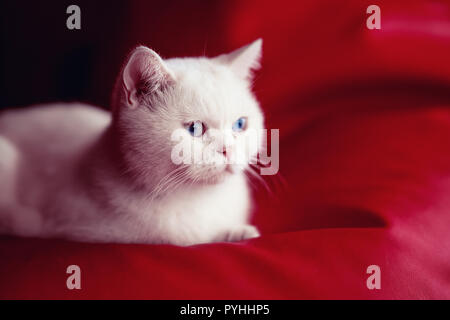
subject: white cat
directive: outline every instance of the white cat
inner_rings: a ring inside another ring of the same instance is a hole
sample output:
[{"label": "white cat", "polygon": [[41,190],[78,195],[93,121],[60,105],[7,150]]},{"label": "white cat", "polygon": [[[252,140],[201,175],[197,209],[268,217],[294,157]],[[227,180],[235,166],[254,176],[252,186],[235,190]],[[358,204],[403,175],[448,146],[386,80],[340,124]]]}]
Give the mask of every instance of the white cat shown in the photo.
[{"label": "white cat", "polygon": [[259,236],[257,229],[248,222],[251,201],[244,168],[231,164],[173,164],[171,153],[176,142],[170,137],[174,131],[182,129],[194,153],[202,152],[210,129],[229,130],[233,133],[214,154],[219,160],[246,146],[244,140],[247,129],[263,129],[263,116],[258,103],[251,91],[252,69],[259,68],[262,40],[258,40],[231,53],[212,58],[178,58],[163,60],[154,51],[142,46],[132,52],[120,74],[112,98],[112,113],[80,103],[43,105],[17,110],[4,111],[0,116],[0,229],[2,233],[38,237],[56,237],[82,241],[135,243],[167,243],[182,245],[219,241],[236,241]]}]

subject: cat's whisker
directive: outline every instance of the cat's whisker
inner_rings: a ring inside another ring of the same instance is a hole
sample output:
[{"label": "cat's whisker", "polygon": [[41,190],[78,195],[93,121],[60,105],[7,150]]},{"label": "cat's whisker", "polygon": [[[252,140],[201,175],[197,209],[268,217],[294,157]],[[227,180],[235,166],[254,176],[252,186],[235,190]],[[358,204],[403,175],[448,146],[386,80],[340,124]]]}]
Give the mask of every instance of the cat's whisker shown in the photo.
[{"label": "cat's whisker", "polygon": [[174,183],[176,183],[176,182],[182,174],[183,173],[177,173],[177,174],[172,176],[171,178],[167,180],[157,189],[156,194],[157,196],[164,193],[165,192],[171,188]]},{"label": "cat's whisker", "polygon": [[[264,180],[272,186],[272,190],[274,195],[277,195],[284,192],[287,188],[287,183],[285,179],[279,171],[277,174],[273,175],[265,175],[266,179]],[[261,170],[262,166],[257,166],[253,169],[256,170]]]},{"label": "cat's whisker", "polygon": [[[277,190],[285,190],[287,187],[287,182],[283,175],[282,176],[281,172],[277,172],[275,175],[271,175],[267,177],[274,183]],[[271,164],[265,164],[260,161],[256,155],[255,157],[251,158],[250,163],[250,165],[254,167],[255,171],[257,169],[260,173],[262,168],[269,168]]]},{"label": "cat's whisker", "polygon": [[256,178],[257,181],[259,181],[269,194],[273,196],[273,193],[266,181],[264,180],[252,165],[250,165],[246,168],[245,172],[246,172],[252,177]]},{"label": "cat's whisker", "polygon": [[188,165],[184,165],[178,167],[167,174],[163,177],[153,189],[153,190],[149,196],[151,200],[153,200],[158,197],[161,193],[165,191],[172,180],[176,179],[180,172],[183,173],[183,171],[187,166]]},{"label": "cat's whisker", "polygon": [[181,175],[177,180],[178,181],[173,182],[171,188],[171,190],[175,190],[181,185],[185,182],[187,181],[187,174],[183,174],[185,175]]},{"label": "cat's whisker", "polygon": [[187,175],[188,177],[188,172],[186,171],[184,171],[178,174],[166,184],[165,188],[161,190],[161,194],[170,189],[173,190],[175,190],[182,182],[186,181]]}]

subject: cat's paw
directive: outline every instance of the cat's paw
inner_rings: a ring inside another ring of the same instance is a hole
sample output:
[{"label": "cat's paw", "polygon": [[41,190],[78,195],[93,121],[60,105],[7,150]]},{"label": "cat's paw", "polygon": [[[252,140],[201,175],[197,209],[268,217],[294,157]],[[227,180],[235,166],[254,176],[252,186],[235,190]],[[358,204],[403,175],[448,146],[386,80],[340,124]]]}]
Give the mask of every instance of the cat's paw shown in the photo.
[{"label": "cat's paw", "polygon": [[235,228],[225,233],[225,238],[224,240],[228,242],[235,242],[258,237],[260,236],[260,234],[256,227],[255,227],[251,225],[244,225]]}]

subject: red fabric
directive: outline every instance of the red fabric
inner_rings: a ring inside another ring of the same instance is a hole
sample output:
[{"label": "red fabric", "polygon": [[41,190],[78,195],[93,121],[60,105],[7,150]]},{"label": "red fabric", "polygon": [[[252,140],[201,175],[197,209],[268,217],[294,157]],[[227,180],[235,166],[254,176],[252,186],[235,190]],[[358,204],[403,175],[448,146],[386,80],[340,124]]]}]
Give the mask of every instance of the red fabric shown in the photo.
[{"label": "red fabric", "polygon": [[[150,44],[167,56],[199,53],[199,45],[207,34],[207,53],[214,54],[235,48],[259,37],[264,39],[263,70],[257,74],[255,91],[266,113],[267,128],[280,128],[280,177],[265,177],[274,194],[259,186],[253,190],[256,204],[254,220],[263,232],[262,238],[240,243],[208,244],[186,248],[151,245],[115,245],[83,244],[52,240],[5,238],[0,239],[0,298],[46,298],[261,299],[347,298],[366,299],[450,298],[450,3],[434,1],[376,1],[381,9],[381,30],[368,30],[365,25],[367,1],[256,1],[216,2],[194,2],[189,5],[161,5],[160,9],[144,2],[130,3],[130,24],[127,29],[132,36],[117,47],[128,47],[137,42]],[[72,264],[80,265],[82,272],[82,290],[66,290],[66,267]],[[374,264],[381,267],[381,290],[368,290],[366,268]],[[161,26],[156,29],[145,29],[148,20]]]}]

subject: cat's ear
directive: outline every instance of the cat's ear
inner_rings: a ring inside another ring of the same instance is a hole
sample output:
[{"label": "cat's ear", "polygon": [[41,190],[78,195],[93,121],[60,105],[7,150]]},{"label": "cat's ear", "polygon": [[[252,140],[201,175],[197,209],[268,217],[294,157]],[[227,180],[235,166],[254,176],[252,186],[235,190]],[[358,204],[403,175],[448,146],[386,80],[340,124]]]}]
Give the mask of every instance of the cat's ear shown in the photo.
[{"label": "cat's ear", "polygon": [[251,79],[252,75],[252,70],[260,69],[260,61],[262,54],[262,39],[260,38],[253,42],[232,52],[227,54],[223,54],[213,59],[220,63],[229,65],[234,72],[240,77],[244,79]]},{"label": "cat's ear", "polygon": [[130,108],[134,108],[141,104],[140,102],[143,95],[150,95],[158,91],[162,91],[166,89],[175,82],[174,76],[162,59],[156,52],[144,46],[139,46],[131,53],[122,73],[123,81],[123,87],[125,92],[126,102]]}]

